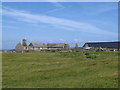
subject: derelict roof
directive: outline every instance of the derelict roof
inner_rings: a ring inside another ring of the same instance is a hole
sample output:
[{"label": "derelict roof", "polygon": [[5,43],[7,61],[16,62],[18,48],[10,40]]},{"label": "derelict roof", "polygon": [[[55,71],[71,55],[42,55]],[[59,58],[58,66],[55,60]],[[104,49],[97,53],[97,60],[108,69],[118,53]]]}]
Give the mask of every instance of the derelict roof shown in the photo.
[{"label": "derelict roof", "polygon": [[65,43],[48,43],[47,46],[50,47],[61,47],[65,46]]},{"label": "derelict roof", "polygon": [[48,47],[48,48],[51,47],[61,47],[65,46],[65,43],[30,43],[29,46],[38,47],[45,47],[43,48]]},{"label": "derelict roof", "polygon": [[47,47],[47,44],[45,43],[30,43],[29,46],[38,47]]}]

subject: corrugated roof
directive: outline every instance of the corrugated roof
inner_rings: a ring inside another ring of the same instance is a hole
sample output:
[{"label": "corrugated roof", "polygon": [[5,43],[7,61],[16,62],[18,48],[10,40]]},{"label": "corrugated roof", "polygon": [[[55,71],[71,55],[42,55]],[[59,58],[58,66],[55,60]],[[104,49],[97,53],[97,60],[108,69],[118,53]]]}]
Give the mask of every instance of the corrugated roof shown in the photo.
[{"label": "corrugated roof", "polygon": [[109,48],[120,48],[120,42],[119,41],[117,42],[93,42],[85,43],[83,46],[84,48],[87,43],[89,47],[96,47]]}]

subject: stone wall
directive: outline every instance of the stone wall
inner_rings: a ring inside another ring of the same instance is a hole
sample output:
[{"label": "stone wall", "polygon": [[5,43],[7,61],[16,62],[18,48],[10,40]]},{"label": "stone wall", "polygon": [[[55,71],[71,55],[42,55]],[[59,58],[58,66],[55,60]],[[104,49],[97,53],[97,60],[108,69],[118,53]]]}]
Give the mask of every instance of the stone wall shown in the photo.
[{"label": "stone wall", "polygon": [[17,51],[15,52],[21,52],[25,49],[24,48],[21,44],[22,43],[18,43],[16,46],[15,50]]}]

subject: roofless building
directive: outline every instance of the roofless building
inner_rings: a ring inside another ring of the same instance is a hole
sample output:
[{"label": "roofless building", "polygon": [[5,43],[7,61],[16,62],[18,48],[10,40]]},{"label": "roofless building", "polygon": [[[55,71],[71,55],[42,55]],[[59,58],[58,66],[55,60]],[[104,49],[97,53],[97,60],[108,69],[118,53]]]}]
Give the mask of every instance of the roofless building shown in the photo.
[{"label": "roofless building", "polygon": [[58,50],[62,50],[69,49],[69,45],[65,43],[31,43],[28,45],[27,46],[26,41],[27,40],[23,39],[22,43],[23,44],[19,43],[16,45],[16,51],[20,52],[21,51],[47,51]]},{"label": "roofless building", "polygon": [[90,51],[96,51],[98,50],[107,51],[107,50],[110,51],[108,50],[112,51],[110,50],[115,51],[119,51],[120,45],[120,41],[114,42],[89,42],[84,44],[83,47],[78,47],[78,45],[76,42],[75,47],[71,48],[70,48],[69,44],[63,43],[40,43],[36,42],[38,43],[33,42],[28,45],[27,46],[26,39],[23,39],[22,44],[20,43],[19,42],[16,46],[16,50],[17,52],[21,52],[26,51],[24,52],[35,51],[64,51],[62,52],[66,51],[64,52],[68,51],[72,51],[71,50],[76,52],[77,51],[87,51],[85,50]]}]

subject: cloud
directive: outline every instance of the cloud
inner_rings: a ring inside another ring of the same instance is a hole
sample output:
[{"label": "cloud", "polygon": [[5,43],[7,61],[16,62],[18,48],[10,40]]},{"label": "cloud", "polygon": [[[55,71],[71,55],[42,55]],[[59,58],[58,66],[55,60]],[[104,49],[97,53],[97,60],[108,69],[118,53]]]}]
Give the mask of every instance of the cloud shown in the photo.
[{"label": "cloud", "polygon": [[54,0],[46,0],[51,3],[55,6],[58,7],[63,8],[65,7],[56,0],[52,1]]},{"label": "cloud", "polygon": [[49,24],[53,26],[57,26],[59,28],[64,28],[65,31],[65,29],[68,30],[77,31],[84,32],[88,34],[89,33],[102,35],[106,35],[114,37],[118,36],[117,35],[117,33],[111,32],[104,30],[101,29],[93,25],[87,23],[81,22],[76,21],[63,18],[60,18],[49,16],[38,14],[33,14],[25,11],[21,11],[8,8],[3,8],[3,15],[8,15],[13,17],[20,21],[29,23],[38,24],[42,23],[47,24]]},{"label": "cloud", "polygon": [[73,42],[78,43],[84,41],[84,40],[77,39],[73,39]]},{"label": "cloud", "polygon": [[56,0],[53,2],[52,0],[48,0],[48,2],[52,3],[56,8],[57,6],[57,8],[50,10],[47,12],[45,13],[51,13],[64,9],[65,8],[67,8],[60,3],[56,1],[58,0]]},{"label": "cloud", "polygon": [[61,38],[60,37],[59,42],[63,43],[67,41],[66,40]]},{"label": "cloud", "polygon": [[57,2],[51,2],[57,7],[63,8],[65,7],[61,4]]},{"label": "cloud", "polygon": [[10,29],[16,29],[14,30],[19,29],[17,27],[13,26],[2,26],[2,28],[7,29],[5,28]]},{"label": "cloud", "polygon": [[51,13],[64,9],[66,7],[61,7],[63,8],[57,8],[50,10],[47,12],[45,13]]},{"label": "cloud", "polygon": [[[104,6],[100,6],[102,5],[98,6],[97,6],[95,11],[93,8],[94,11],[89,12],[88,15],[96,15],[108,12],[112,10],[117,10],[118,9],[117,5],[115,6],[108,5]],[[101,8],[102,7],[104,8]]]}]

